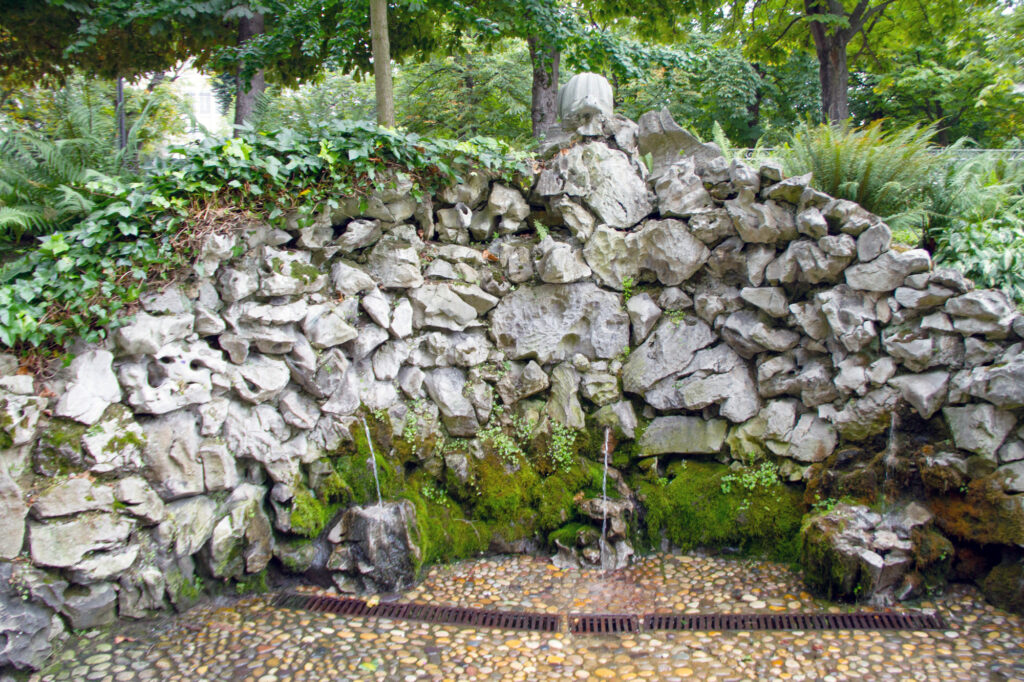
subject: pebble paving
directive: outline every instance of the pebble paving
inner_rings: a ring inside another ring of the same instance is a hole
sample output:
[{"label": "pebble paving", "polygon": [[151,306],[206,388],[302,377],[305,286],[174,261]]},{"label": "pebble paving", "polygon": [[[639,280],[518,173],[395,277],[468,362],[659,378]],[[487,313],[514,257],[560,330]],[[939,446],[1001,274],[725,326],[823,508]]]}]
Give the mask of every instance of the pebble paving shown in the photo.
[{"label": "pebble paving", "polygon": [[[340,616],[269,607],[272,594],[201,605],[177,617],[90,632],[69,641],[50,668],[30,679],[117,682],[158,679],[162,682],[324,680],[658,680],[709,679],[718,680],[1024,680],[1024,619],[988,605],[973,587],[955,584],[941,597],[896,608],[935,609],[944,616],[948,631],[664,632],[603,636],[581,636],[562,633],[533,633]],[[720,612],[731,613],[852,610],[816,599],[802,590],[798,574],[779,564],[690,555],[662,554],[642,558],[628,569],[607,573],[594,570],[563,570],[531,557],[496,557],[433,568],[425,581],[396,599],[466,607],[570,613]]]}]

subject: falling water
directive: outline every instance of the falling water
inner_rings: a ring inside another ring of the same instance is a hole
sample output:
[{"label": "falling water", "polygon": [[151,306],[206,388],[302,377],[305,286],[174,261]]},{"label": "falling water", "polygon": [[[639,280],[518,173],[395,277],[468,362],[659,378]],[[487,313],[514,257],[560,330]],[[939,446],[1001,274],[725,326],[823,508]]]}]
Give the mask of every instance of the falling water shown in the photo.
[{"label": "falling water", "polygon": [[369,428],[367,423],[365,417],[361,417],[365,432],[370,453],[370,458],[372,465],[372,469],[375,482],[378,501],[378,507],[382,506],[382,499],[377,467],[373,444]]},{"label": "falling water", "polygon": [[603,570],[606,566],[605,553],[606,549],[608,505],[607,488],[608,461],[610,446],[610,428],[606,427],[604,437],[604,441],[602,449],[603,457],[602,496],[602,527],[601,536],[599,541],[600,555],[600,562]]},{"label": "falling water", "polygon": [[896,411],[894,409],[891,413],[890,424],[886,449],[883,459],[884,471],[884,478],[882,488],[883,499],[888,500],[890,492],[892,475],[895,470],[898,452],[897,417]]}]

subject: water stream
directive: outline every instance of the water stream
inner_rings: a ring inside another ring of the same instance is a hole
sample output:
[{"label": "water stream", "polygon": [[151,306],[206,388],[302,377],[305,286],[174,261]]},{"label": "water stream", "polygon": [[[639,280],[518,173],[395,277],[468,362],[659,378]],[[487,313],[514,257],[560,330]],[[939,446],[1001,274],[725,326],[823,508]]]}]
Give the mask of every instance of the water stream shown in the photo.
[{"label": "water stream", "polygon": [[361,419],[365,432],[370,453],[370,460],[372,464],[372,469],[376,487],[376,491],[378,499],[378,507],[382,506],[382,499],[375,454],[372,440],[369,428],[364,416]]},{"label": "water stream", "polygon": [[893,484],[893,473],[895,471],[899,448],[897,426],[897,415],[894,409],[891,414],[890,424],[887,443],[885,452],[883,456],[884,477],[881,489],[884,502],[886,507],[888,507],[892,491],[891,488]]},{"label": "water stream", "polygon": [[610,427],[606,427],[604,435],[604,441],[602,449],[603,459],[602,492],[602,528],[599,543],[601,569],[607,568],[606,558],[608,505],[607,490],[608,461],[610,446],[610,436],[611,432]]}]

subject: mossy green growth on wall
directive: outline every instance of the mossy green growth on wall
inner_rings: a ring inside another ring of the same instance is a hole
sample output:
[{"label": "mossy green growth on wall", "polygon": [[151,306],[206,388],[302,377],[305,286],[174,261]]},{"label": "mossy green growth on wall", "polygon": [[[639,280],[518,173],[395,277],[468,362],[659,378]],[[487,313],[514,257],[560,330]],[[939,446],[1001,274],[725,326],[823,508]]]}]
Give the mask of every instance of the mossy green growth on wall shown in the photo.
[{"label": "mossy green growth on wall", "polygon": [[730,548],[749,555],[763,555],[779,561],[796,561],[798,554],[798,535],[804,511],[799,493],[790,489],[776,478],[772,480],[755,473],[752,478],[758,483],[748,487],[743,479],[723,464],[689,460],[675,477],[666,483],[662,481],[636,480],[635,484],[643,509],[646,532],[642,539],[648,547],[658,547],[663,534],[672,543],[684,551],[697,547]]},{"label": "mossy green growth on wall", "polygon": [[418,537],[414,538],[421,551],[420,563],[416,568],[418,574],[424,566],[439,562],[449,562],[478,555],[487,549],[493,535],[493,525],[484,521],[468,519],[461,506],[442,489],[435,486],[427,476],[418,475],[409,479],[398,496],[412,502],[416,512],[416,525]]},{"label": "mossy green growth on wall", "polygon": [[330,517],[329,507],[307,490],[300,490],[295,495],[292,501],[292,506],[290,518],[291,529],[293,533],[312,538],[319,536]]}]

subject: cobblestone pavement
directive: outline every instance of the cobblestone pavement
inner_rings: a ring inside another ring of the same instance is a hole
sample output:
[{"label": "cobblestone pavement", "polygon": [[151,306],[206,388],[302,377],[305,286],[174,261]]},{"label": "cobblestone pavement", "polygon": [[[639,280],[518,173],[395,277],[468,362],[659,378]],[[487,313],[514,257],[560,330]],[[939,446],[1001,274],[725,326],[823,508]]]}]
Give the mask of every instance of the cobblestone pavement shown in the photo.
[{"label": "cobblestone pavement", "polygon": [[[175,618],[119,626],[72,639],[50,668],[32,680],[175,681],[221,680],[267,682],[282,680],[577,680],[589,679],[844,680],[1024,680],[1024,619],[987,605],[973,587],[957,585],[935,600],[912,604],[912,608],[938,610],[947,621],[947,631],[700,632],[646,633],[609,636],[579,636],[562,633],[525,633],[330,615],[269,607],[270,596],[246,597],[228,604],[207,603]],[[851,608],[816,600],[802,590],[798,576],[783,565],[687,555],[654,555],[616,573],[559,569],[530,557],[489,558],[434,568],[423,583],[397,597],[402,600],[463,606],[568,613],[842,611]]]}]

